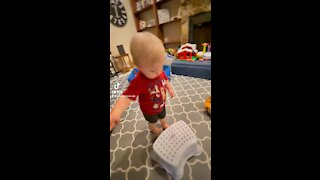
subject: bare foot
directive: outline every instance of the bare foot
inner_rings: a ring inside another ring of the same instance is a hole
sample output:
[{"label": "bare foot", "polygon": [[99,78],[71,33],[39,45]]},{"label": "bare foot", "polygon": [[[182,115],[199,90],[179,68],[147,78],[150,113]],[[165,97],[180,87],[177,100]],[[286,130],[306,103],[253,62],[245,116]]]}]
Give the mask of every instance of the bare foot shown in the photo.
[{"label": "bare foot", "polygon": [[167,122],[163,123],[161,123],[161,125],[163,129],[167,129],[169,126]]},{"label": "bare foot", "polygon": [[161,133],[161,129],[156,127],[155,124],[149,124],[149,128],[151,131],[152,132],[156,135],[159,136]]},{"label": "bare foot", "polygon": [[161,125],[164,130],[168,128],[169,126],[169,125],[166,120],[166,118],[162,118],[164,119],[160,119],[160,121]]},{"label": "bare foot", "polygon": [[160,128],[155,128],[150,131],[152,132],[157,136],[159,136],[161,133],[162,132]]}]

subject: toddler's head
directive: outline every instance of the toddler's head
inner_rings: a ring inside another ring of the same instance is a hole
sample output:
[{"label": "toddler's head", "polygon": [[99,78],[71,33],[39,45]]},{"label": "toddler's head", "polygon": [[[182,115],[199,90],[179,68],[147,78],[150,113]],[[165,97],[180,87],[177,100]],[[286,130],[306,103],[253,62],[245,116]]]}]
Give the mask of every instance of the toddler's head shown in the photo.
[{"label": "toddler's head", "polygon": [[160,75],[163,69],[163,65],[165,56],[165,49],[161,40],[157,37],[151,33],[147,32],[142,32],[144,33],[138,33],[132,38],[130,46],[130,50],[135,64],[139,69],[147,78],[152,79]]}]

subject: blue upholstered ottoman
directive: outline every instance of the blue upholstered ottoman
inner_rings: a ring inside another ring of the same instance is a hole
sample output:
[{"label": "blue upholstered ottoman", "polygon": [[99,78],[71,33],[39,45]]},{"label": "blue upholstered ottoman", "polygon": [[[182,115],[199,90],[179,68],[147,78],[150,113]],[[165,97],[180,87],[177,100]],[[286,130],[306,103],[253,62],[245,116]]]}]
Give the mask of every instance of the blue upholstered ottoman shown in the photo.
[{"label": "blue upholstered ottoman", "polygon": [[180,75],[189,76],[197,78],[202,78],[211,80],[211,60],[207,60],[201,61],[191,62],[176,60],[175,59],[171,65],[172,73],[175,74]]}]

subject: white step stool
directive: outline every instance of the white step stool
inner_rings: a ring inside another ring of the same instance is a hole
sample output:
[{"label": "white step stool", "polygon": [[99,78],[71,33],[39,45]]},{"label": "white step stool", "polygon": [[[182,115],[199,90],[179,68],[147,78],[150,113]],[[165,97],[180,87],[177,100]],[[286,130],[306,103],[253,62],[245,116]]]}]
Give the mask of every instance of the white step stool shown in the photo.
[{"label": "white step stool", "polygon": [[180,180],[183,176],[184,167],[186,162],[189,158],[193,156],[197,156],[201,154],[201,148],[198,143],[198,139],[188,125],[183,121],[178,121],[165,130],[160,135],[156,140],[153,145],[153,150],[151,153],[151,158],[160,164],[175,180]]}]

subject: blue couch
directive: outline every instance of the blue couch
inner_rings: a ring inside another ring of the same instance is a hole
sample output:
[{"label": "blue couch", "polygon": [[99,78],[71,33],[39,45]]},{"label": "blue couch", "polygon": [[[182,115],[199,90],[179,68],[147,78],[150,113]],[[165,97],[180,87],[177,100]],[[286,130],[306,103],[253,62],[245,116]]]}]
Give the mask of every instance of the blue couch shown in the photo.
[{"label": "blue couch", "polygon": [[201,61],[191,62],[176,60],[175,59],[171,65],[172,73],[173,74],[181,75],[188,76],[189,76],[197,78],[202,78],[211,80],[211,60],[207,60]]}]

